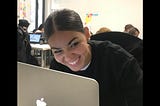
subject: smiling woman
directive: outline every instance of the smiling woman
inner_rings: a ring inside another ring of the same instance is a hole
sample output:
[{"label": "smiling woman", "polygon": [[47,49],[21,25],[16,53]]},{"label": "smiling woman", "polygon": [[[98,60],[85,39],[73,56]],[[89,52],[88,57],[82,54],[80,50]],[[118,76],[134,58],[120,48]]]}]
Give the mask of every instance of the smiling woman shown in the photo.
[{"label": "smiling woman", "polygon": [[[80,70],[88,64],[90,60],[91,56],[90,50],[89,50],[88,46],[86,47],[87,40],[86,39],[84,35],[83,35],[79,32],[74,32],[74,33],[70,31],[59,31],[55,33],[54,36],[50,37],[50,39],[48,41],[51,46],[51,48],[54,48],[53,53],[56,60],[61,63],[67,66],[73,70],[74,71],[78,71]],[[63,35],[65,35],[65,39],[62,39]],[[60,42],[57,42],[58,41]]]},{"label": "smiling woman", "polygon": [[83,76],[91,78],[97,80],[100,86],[100,106],[139,106],[143,106],[142,94],[143,76],[143,72],[135,58],[129,53],[119,46],[108,41],[97,41],[89,40],[90,34],[88,28],[83,26],[80,16],[74,10],[66,9],[61,9],[53,12],[48,16],[44,24],[44,33],[48,38],[48,42],[53,51],[54,58],[50,65],[50,68],[53,69],[65,72]]}]

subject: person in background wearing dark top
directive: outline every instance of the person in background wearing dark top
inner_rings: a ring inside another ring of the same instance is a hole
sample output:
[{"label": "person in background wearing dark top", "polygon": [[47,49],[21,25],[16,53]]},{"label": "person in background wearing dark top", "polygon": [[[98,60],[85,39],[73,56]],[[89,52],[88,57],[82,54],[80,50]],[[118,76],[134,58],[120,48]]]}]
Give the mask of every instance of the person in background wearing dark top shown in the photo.
[{"label": "person in background wearing dark top", "polygon": [[92,78],[98,81],[99,84],[100,104],[99,106],[143,106],[143,72],[136,60],[132,55],[125,50],[119,46],[108,41],[99,41],[89,40],[90,35],[89,31],[87,27],[83,27],[83,24],[80,17],[78,13],[73,10],[67,9],[63,9],[61,10],[57,10],[53,12],[49,15],[45,21],[44,28],[44,33],[48,38],[48,43],[52,50],[54,58],[50,65],[50,69],[53,69],[65,72]]},{"label": "person in background wearing dark top", "polygon": [[21,19],[20,18],[19,23],[17,27],[17,61],[26,63],[39,66],[37,59],[33,56],[31,54],[31,46],[29,40],[29,35],[27,30],[30,24],[27,20],[23,19]]}]

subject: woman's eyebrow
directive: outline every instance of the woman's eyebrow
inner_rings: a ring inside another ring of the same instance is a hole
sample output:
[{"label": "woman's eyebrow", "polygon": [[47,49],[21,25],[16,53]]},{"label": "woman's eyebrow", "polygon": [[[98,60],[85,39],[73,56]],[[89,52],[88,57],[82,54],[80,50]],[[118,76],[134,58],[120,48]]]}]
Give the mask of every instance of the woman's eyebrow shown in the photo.
[{"label": "woman's eyebrow", "polygon": [[76,37],[75,37],[71,39],[68,44],[69,45],[76,39],[78,38]]},{"label": "woman's eyebrow", "polygon": [[[76,39],[78,38],[76,37],[75,37],[71,39],[68,44],[69,45]],[[50,48],[53,49],[57,49],[57,50],[62,48],[52,47]]]}]

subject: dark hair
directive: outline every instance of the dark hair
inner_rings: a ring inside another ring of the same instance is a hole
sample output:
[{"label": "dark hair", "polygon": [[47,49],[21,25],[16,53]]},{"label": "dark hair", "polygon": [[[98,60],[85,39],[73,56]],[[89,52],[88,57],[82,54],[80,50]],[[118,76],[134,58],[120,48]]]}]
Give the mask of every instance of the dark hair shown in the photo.
[{"label": "dark hair", "polygon": [[131,24],[127,24],[127,26],[126,24],[124,28],[126,32],[128,30],[133,27],[135,27]]},{"label": "dark hair", "polygon": [[19,19],[19,26],[20,26],[24,27],[22,26],[27,27],[31,24],[25,19]]},{"label": "dark hair", "polygon": [[44,25],[42,24],[40,24],[38,28],[38,30],[42,30],[43,27],[44,29]]},{"label": "dark hair", "polygon": [[139,28],[134,27],[130,29],[128,33],[132,35],[136,35],[136,32],[139,33],[141,32],[137,29]]},{"label": "dark hair", "polygon": [[79,15],[79,14],[72,10],[68,9],[60,9],[62,10],[57,10],[51,13],[47,18],[44,24],[44,34],[49,38],[53,33],[54,35],[55,31],[75,31],[84,33],[83,24]]}]

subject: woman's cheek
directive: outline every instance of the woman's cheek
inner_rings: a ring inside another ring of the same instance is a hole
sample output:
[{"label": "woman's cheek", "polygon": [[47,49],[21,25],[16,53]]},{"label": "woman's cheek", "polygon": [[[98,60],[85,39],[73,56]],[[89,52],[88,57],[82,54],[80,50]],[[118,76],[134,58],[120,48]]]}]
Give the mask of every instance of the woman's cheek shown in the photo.
[{"label": "woman's cheek", "polygon": [[62,57],[60,56],[54,55],[55,60],[60,63],[62,63]]}]

